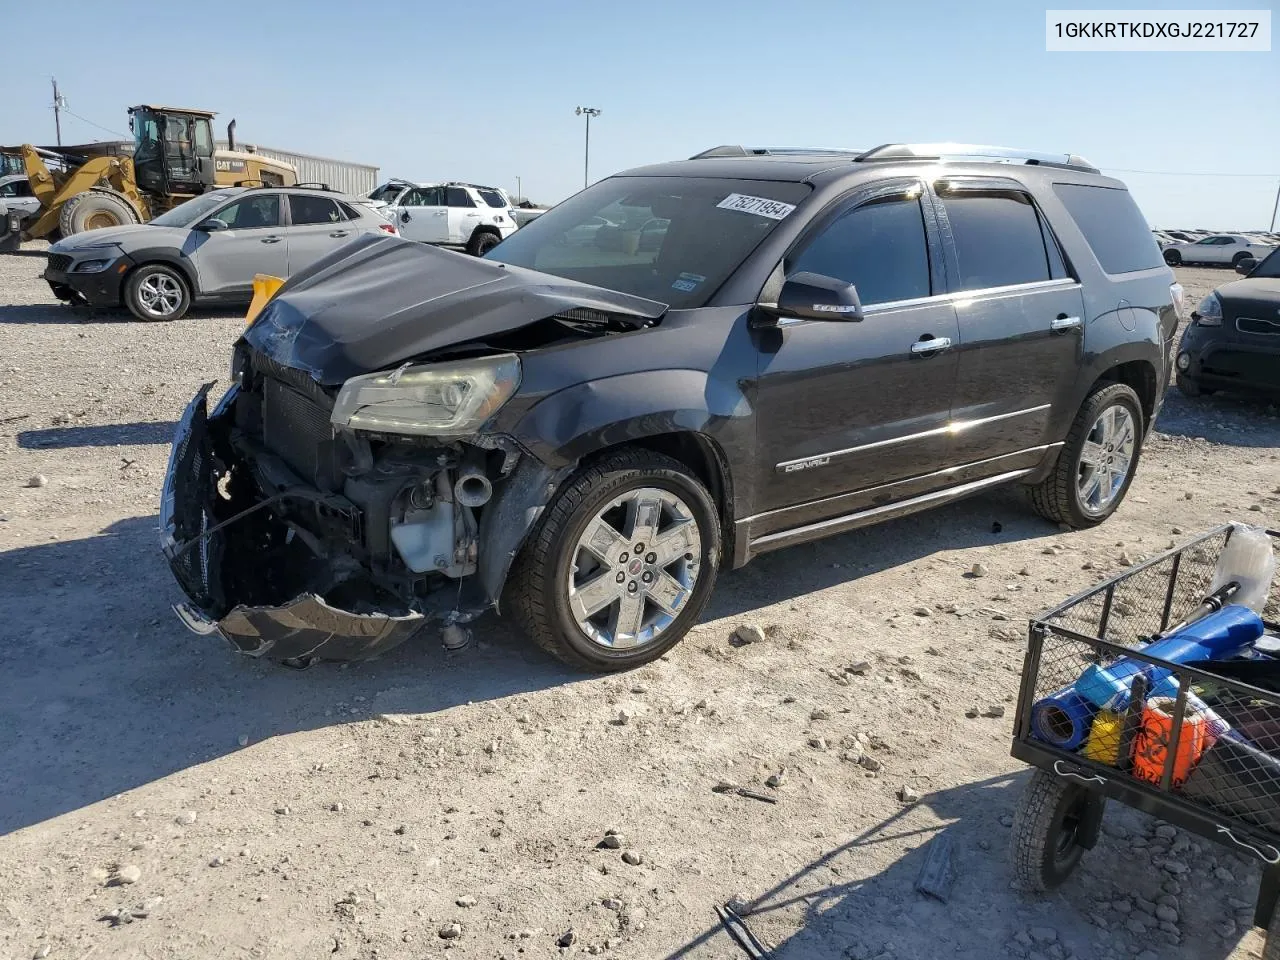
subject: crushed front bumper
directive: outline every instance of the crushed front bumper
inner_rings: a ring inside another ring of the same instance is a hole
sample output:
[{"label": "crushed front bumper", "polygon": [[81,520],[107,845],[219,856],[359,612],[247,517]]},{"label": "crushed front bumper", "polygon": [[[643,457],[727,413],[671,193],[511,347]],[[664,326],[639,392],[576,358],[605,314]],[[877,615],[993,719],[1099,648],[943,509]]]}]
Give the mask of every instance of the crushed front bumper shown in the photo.
[{"label": "crushed front bumper", "polygon": [[211,425],[229,416],[237,391],[233,386],[209,415],[206,406],[211,383],[204,385],[186,409],[176,429],[163,488],[159,520],[161,548],[176,577],[190,599],[173,607],[182,623],[197,634],[219,634],[243,654],[275,660],[319,659],[332,660],[362,660],[380,655],[408,639],[424,625],[428,617],[414,610],[399,614],[347,611],[334,606],[313,592],[304,592],[278,605],[235,605],[219,618],[207,612],[225,606],[221,585],[223,554],[227,544],[224,529],[237,521],[237,516],[217,521],[213,501],[218,495]]},{"label": "crushed front bumper", "polygon": [[85,273],[76,272],[70,268],[74,266],[71,257],[64,255],[51,255],[43,276],[54,295],[60,299],[100,307],[120,306],[122,302],[121,294],[124,275],[133,265],[133,260],[126,256],[111,257],[111,263],[106,269]]}]

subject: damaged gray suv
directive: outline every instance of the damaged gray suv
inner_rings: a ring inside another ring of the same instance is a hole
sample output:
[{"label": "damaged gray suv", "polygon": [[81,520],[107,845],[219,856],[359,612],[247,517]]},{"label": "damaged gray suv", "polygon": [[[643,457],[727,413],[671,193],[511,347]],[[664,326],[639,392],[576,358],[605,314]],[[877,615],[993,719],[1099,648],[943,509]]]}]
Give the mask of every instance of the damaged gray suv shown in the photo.
[{"label": "damaged gray suv", "polygon": [[192,630],[221,634],[243,653],[291,662],[374,657],[433,623],[467,623],[494,606],[516,618],[534,641],[574,666],[596,670],[627,669],[660,657],[699,619],[721,567],[739,567],[757,555],[957,499],[1001,483],[1026,484],[1033,507],[1050,520],[1081,528],[1102,522],[1123,500],[1167,385],[1181,293],[1128,191],[1078,158],[983,147],[887,145],[864,153],[717,147],[692,159],[630,171],[590,186],[476,259],[390,237],[362,237],[291,278],[234,346],[231,386],[209,413],[205,385],[179,422],[161,504],[162,547],[189,599],[176,609]]}]

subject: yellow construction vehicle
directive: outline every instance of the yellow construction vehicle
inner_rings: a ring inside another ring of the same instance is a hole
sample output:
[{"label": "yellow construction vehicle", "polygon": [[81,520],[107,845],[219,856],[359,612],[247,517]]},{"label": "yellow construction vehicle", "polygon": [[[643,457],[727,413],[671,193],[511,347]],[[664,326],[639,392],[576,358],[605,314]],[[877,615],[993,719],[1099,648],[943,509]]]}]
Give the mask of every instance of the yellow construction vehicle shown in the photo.
[{"label": "yellow construction vehicle", "polygon": [[229,150],[215,150],[210,111],[148,105],[130,107],[130,128],[134,136],[131,151],[127,142],[91,144],[74,147],[36,147],[28,144],[2,152],[20,157],[34,195],[40,200],[40,215],[23,231],[26,239],[73,234],[102,227],[145,222],[180,203],[216,187],[246,183],[289,186],[298,182],[293,165],[255,154],[235,151],[234,119],[228,127]]}]

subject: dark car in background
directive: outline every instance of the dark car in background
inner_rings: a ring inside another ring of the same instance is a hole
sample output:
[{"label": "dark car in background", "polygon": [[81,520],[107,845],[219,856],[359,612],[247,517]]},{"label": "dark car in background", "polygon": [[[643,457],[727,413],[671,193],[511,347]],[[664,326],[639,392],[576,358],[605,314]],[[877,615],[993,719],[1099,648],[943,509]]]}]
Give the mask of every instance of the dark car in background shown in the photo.
[{"label": "dark car in background", "polygon": [[221,634],[246,654],[290,661],[376,656],[429,623],[463,624],[497,605],[543,647],[578,668],[620,671],[661,657],[698,621],[721,567],[740,567],[757,555],[949,502],[1001,484],[1022,483],[1042,516],[1078,529],[1103,522],[1124,499],[1169,380],[1181,292],[1128,190],[1077,157],[951,145],[886,145],[863,153],[726,147],[604,179],[545,213],[480,260],[387,237],[359,239],[292,278],[234,346],[232,385],[209,413],[203,388],[179,421],[159,517],[164,551],[189,598],[177,611],[195,631]]},{"label": "dark car in background", "polygon": [[1222,389],[1280,393],[1280,247],[1260,262],[1246,261],[1237,268],[1245,277],[1216,289],[1202,300],[1192,313],[1192,321],[1183,334],[1176,358],[1176,381],[1180,391],[1191,398]]}]

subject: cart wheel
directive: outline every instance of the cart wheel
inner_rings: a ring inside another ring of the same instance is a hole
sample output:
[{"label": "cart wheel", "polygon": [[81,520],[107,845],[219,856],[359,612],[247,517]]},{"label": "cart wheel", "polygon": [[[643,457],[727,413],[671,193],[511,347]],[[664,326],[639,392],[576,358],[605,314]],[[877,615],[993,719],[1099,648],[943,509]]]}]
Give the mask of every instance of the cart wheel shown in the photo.
[{"label": "cart wheel", "polygon": [[1100,821],[1105,798],[1086,788],[1067,782],[1044,771],[1037,770],[1024,791],[1015,814],[1011,840],[1011,852],[1017,879],[1022,888],[1029,891],[1042,892],[1060,886],[1077,866],[1086,848],[1085,833],[1087,823]]}]

